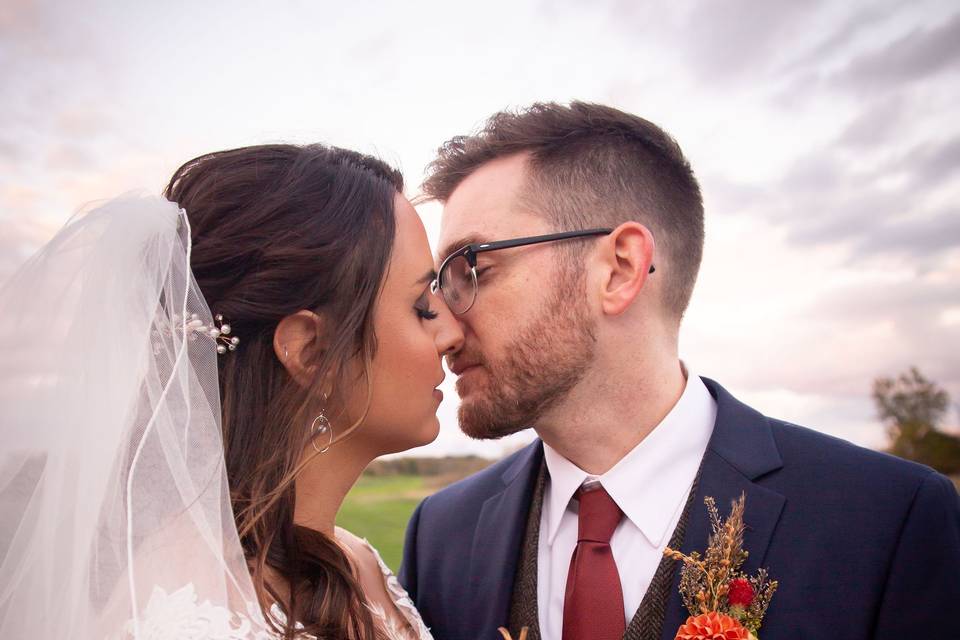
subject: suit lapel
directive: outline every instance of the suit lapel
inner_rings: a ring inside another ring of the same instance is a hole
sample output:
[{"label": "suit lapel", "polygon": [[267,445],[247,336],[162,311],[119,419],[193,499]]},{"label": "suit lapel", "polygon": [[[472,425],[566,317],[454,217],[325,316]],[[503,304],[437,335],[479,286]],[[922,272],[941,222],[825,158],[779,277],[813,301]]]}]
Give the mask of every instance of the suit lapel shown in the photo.
[{"label": "suit lapel", "polygon": [[[722,518],[727,515],[732,501],[745,494],[745,521],[744,548],[749,554],[743,568],[749,574],[761,567],[785,502],[783,495],[755,483],[759,478],[782,467],[782,462],[767,419],[757,412],[738,401],[713,380],[702,379],[717,402],[718,409],[716,424],[703,459],[700,478],[682,547],[682,552],[705,551],[711,530],[704,497],[714,497]],[[672,640],[688,614],[679,595],[679,574],[678,570],[666,611],[661,639]]]},{"label": "suit lapel", "polygon": [[521,453],[517,460],[501,477],[505,485],[503,491],[484,501],[475,532],[471,554],[469,575],[471,595],[470,637],[485,638],[500,638],[496,628],[508,625],[511,595],[532,494],[543,453],[541,441],[536,440]]}]

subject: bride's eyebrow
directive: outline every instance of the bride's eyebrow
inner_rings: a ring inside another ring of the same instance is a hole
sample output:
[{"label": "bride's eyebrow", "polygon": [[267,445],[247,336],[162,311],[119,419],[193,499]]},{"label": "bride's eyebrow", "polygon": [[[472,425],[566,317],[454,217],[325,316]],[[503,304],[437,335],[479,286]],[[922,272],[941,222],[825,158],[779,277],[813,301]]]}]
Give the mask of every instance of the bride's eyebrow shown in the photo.
[{"label": "bride's eyebrow", "polygon": [[437,274],[434,269],[430,269],[414,283],[415,286],[419,286],[423,285],[428,284],[437,278]]}]

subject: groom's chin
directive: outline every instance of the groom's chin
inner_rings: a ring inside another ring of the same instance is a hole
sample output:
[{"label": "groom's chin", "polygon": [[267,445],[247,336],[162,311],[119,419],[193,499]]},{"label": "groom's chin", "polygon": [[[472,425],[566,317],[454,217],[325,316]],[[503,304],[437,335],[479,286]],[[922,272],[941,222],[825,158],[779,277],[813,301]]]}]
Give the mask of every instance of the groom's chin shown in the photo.
[{"label": "groom's chin", "polygon": [[458,421],[462,432],[470,438],[480,440],[493,440],[502,438],[525,429],[524,425],[516,425],[507,420],[492,407],[473,398],[467,398],[461,400],[458,410]]}]

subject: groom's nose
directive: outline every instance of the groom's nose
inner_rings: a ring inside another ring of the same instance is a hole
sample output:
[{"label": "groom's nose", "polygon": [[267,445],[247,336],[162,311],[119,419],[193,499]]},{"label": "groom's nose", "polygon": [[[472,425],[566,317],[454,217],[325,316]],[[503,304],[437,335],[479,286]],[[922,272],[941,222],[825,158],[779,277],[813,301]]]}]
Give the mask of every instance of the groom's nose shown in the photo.
[{"label": "groom's nose", "polygon": [[435,340],[437,345],[438,353],[444,356],[449,356],[454,355],[462,349],[464,342],[464,334],[461,326],[459,322],[449,309],[445,305],[441,305],[438,311],[438,316],[435,321],[438,328]]}]

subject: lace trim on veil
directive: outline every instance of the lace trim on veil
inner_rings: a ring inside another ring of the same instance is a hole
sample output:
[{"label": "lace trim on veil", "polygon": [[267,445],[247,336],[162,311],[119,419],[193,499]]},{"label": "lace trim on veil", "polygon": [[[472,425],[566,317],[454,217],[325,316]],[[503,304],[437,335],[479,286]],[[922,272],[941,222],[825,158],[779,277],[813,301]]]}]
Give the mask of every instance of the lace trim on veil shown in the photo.
[{"label": "lace trim on veil", "polygon": [[[213,604],[208,600],[200,601],[193,582],[169,593],[158,585],[153,588],[143,615],[139,621],[138,640],[275,640],[275,636],[262,623],[262,617],[259,611],[251,611],[245,614],[232,611],[223,606]],[[127,623],[123,638],[134,638],[135,632],[133,620]]]},{"label": "lace trim on veil", "polygon": [[[154,586],[143,615],[140,619],[138,640],[275,640],[276,636],[266,625],[259,610],[240,613],[206,600],[200,601],[195,585],[191,582],[169,593],[159,586]],[[390,640],[434,640],[408,594],[377,551],[366,539],[353,536],[372,552],[378,563],[388,594],[407,624],[396,624],[395,617],[388,615],[382,606],[371,602],[366,605]],[[286,623],[286,616],[277,604],[272,604],[271,614],[282,623]],[[130,620],[121,638],[134,638],[134,626]],[[299,623],[294,627],[303,629]]]}]

